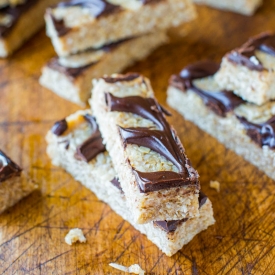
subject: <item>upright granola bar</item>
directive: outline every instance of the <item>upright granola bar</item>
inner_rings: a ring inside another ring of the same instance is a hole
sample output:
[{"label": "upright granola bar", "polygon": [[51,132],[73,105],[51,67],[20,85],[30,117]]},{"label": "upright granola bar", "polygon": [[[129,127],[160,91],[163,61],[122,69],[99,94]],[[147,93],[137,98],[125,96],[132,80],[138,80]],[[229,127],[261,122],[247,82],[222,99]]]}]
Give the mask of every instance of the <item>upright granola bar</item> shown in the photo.
[{"label": "upright granola bar", "polygon": [[171,256],[179,250],[197,234],[215,222],[211,202],[207,197],[201,193],[199,197],[199,217],[193,219],[189,219],[170,221],[157,221],[142,225],[136,224],[134,222],[133,216],[125,201],[125,197],[112,165],[111,159],[103,146],[95,121],[88,109],[84,111],[79,111],[62,120],[58,121],[48,133],[46,138],[48,143],[47,151],[54,164],[63,167],[79,181],[98,196],[98,198],[105,202],[117,213],[130,223],[138,230],[145,235],[163,251],[166,255]]},{"label": "upright granola bar", "polygon": [[216,81],[222,89],[232,90],[236,94],[249,102],[261,105],[275,98],[275,34],[267,32],[249,39],[247,43],[225,55],[222,61],[221,67],[215,76]]},{"label": "upright granola bar", "polygon": [[31,181],[32,180],[27,179],[25,175],[22,175],[22,169],[14,162],[2,151],[0,149],[0,214],[10,207],[15,204],[24,197],[28,195],[38,187]]},{"label": "upright granola bar", "polygon": [[168,123],[165,118],[168,113],[157,103],[148,79],[138,74],[133,73],[125,75],[113,75],[109,77],[104,77],[94,81],[91,104],[102,134],[118,175],[129,206],[134,215],[135,223],[145,223],[155,220],[174,220],[198,216],[198,195],[200,187],[197,173],[193,168],[185,154],[184,149],[174,130]]},{"label": "upright granola bar", "polygon": [[275,179],[274,158],[275,160],[275,101],[270,101],[260,106],[247,102],[236,95],[231,91],[221,90],[214,76],[219,69],[219,65],[211,61],[203,61],[185,67],[179,75],[173,75],[170,80],[167,101],[169,105],[178,111],[188,120],[192,121],[202,129],[216,138],[226,146],[242,156],[263,171],[271,178]]},{"label": "upright granola bar", "polygon": [[184,22],[189,21],[195,17],[195,12],[191,0],[131,0],[127,1],[119,0],[70,0],[72,1],[62,2],[56,6],[47,10],[45,17],[48,37],[50,37],[56,51],[59,56],[67,56],[84,50],[90,48],[99,48],[104,45],[124,39],[159,30],[165,30],[170,27],[178,25]]},{"label": "upright granola bar", "polygon": [[119,72],[134,62],[144,58],[151,53],[154,49],[167,41],[166,34],[163,32],[157,32],[155,33],[151,33],[140,36],[122,40],[105,46],[97,50],[92,49],[66,57],[56,57],[52,59],[44,66],[40,80],[40,84],[50,89],[58,95],[64,98],[82,106],[86,105],[89,98],[90,98],[92,86],[91,79],[95,77],[99,77],[104,74],[110,74],[114,72]]}]

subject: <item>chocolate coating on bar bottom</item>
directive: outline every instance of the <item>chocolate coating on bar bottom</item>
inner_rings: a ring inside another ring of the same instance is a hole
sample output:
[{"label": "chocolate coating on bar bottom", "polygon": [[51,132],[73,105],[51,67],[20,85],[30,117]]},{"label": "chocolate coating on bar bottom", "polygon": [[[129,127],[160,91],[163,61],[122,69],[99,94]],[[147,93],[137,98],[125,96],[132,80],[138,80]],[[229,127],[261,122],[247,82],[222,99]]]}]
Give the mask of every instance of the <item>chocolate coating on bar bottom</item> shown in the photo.
[{"label": "chocolate coating on bar bottom", "polygon": [[22,169],[7,156],[4,152],[0,150],[0,183],[10,178],[20,176]]},{"label": "chocolate coating on bar bottom", "polygon": [[195,63],[184,68],[179,75],[173,75],[170,79],[170,85],[185,92],[188,88],[189,89],[194,92],[201,97],[205,105],[218,115],[224,117],[229,112],[233,110],[244,102],[240,97],[236,96],[233,92],[224,90],[215,92],[207,91],[199,88],[194,85],[193,80],[211,76],[215,74],[219,68],[219,64],[215,62],[206,60]]},{"label": "chocolate coating on bar bottom", "polygon": [[58,136],[60,136],[68,129],[68,125],[66,119],[62,119],[62,120],[55,122],[56,123],[52,126],[51,131],[54,134]]},{"label": "chocolate coating on bar bottom", "polygon": [[98,154],[106,151],[104,144],[103,146],[103,141],[97,124],[94,117],[88,114],[87,114],[85,115],[84,116],[85,120],[91,125],[93,132],[89,138],[83,143],[79,146],[78,145],[77,150],[75,154],[75,158],[81,160],[88,162],[95,158]]},{"label": "chocolate coating on bar bottom", "polygon": [[8,15],[12,17],[12,20],[10,24],[8,25],[0,25],[0,37],[6,37],[11,31],[16,24],[22,14],[29,9],[33,7],[38,1],[39,0],[26,0],[25,3],[14,6],[13,7],[9,6],[4,7],[0,9],[0,14]]},{"label": "chocolate coating on bar bottom", "polygon": [[[198,176],[196,171],[189,166],[189,162],[184,153],[184,150],[174,131],[165,119],[161,106],[152,98],[145,98],[138,96],[133,96],[121,98],[115,96],[109,93],[105,93],[106,104],[110,111],[130,112],[152,121],[160,130],[153,130],[146,128],[136,127],[138,128],[125,128],[119,127],[121,137],[125,146],[128,144],[135,144],[139,146],[143,146],[149,148],[165,157],[173,163],[178,168],[179,173],[169,171],[149,172],[141,172],[133,168],[133,173],[134,173],[141,192],[148,192],[157,191],[163,189],[177,187],[187,185],[198,185]],[[188,172],[187,167],[191,168]]]},{"label": "chocolate coating on bar bottom", "polygon": [[250,38],[243,46],[238,49],[234,50],[228,54],[227,53],[227,57],[229,61],[239,65],[245,66],[251,70],[261,71],[266,70],[258,58],[256,57],[255,52],[257,50],[264,52],[270,55],[275,56],[275,35],[270,33],[263,33],[253,38]]},{"label": "chocolate coating on bar bottom", "polygon": [[273,149],[275,148],[275,116],[272,117],[267,121],[261,124],[256,124],[248,121],[245,117],[241,117],[237,116],[239,120],[244,126],[246,130],[248,136],[255,142],[259,145],[262,146],[266,145],[267,146]]}]

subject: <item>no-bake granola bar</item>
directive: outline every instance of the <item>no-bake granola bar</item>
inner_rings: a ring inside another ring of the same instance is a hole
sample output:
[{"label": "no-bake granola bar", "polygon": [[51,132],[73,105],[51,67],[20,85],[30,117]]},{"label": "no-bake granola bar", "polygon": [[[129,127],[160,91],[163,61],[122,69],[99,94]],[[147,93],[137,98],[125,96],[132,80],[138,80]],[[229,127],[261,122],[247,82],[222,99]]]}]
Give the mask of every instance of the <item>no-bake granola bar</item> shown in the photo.
[{"label": "no-bake granola bar", "polygon": [[157,221],[142,225],[134,223],[133,216],[125,201],[125,197],[117,177],[108,153],[106,152],[96,124],[94,118],[89,110],[79,111],[62,120],[58,121],[48,133],[46,138],[48,143],[47,151],[52,160],[53,164],[62,167],[85,186],[97,195],[97,197],[108,204],[119,215],[133,225],[133,226],[159,247],[166,255],[171,256],[177,252],[182,246],[191,241],[194,236],[214,223],[212,206],[210,200],[202,193],[200,193],[198,207],[199,205],[199,216],[193,219],[189,219],[169,221]]},{"label": "no-bake granola bar", "polygon": [[116,171],[118,175],[130,209],[133,213],[135,222],[140,223],[145,223],[155,220],[174,220],[198,216],[198,196],[200,187],[197,173],[191,165],[182,145],[174,130],[167,122],[165,115],[170,115],[157,103],[148,79],[136,73],[131,73],[124,75],[114,75],[94,80],[93,87],[91,105],[107,148],[113,161]]},{"label": "no-bake granola bar", "polygon": [[188,66],[183,69],[179,75],[173,75],[170,80],[167,101],[169,105],[183,115],[188,120],[192,121],[202,129],[220,141],[228,148],[230,148],[263,171],[270,177],[275,179],[275,171],[274,167],[275,159],[275,101],[270,101],[260,106],[250,103],[235,95],[232,91],[222,90],[216,81],[214,75],[219,69],[219,64],[211,61],[203,61]]},{"label": "no-bake granola bar", "polygon": [[28,195],[38,187],[29,179],[22,173],[22,169],[13,161],[2,151],[0,149],[0,214],[10,207],[17,203],[20,200]]},{"label": "no-bake granola bar", "polygon": [[258,105],[262,105],[272,99],[275,99],[275,34],[266,32],[250,39],[242,46],[225,55],[222,61],[221,67],[215,76],[216,81],[222,89],[232,90],[232,91],[244,99],[250,102]]},{"label": "no-bake granola bar", "polygon": [[80,52],[89,48],[99,48],[103,46],[123,39],[140,35],[158,30],[165,30],[172,26],[176,26],[184,22],[192,20],[195,16],[194,8],[191,0],[131,0],[127,1],[119,0],[70,0],[72,1],[62,2],[56,6],[47,10],[45,17],[48,37],[49,35],[56,51],[59,56],[65,56]]},{"label": "no-bake granola bar", "polygon": [[6,57],[19,48],[22,44],[39,30],[44,24],[43,15],[46,8],[50,5],[56,4],[60,1],[56,0],[11,0],[9,1],[1,1],[0,4],[0,57]]}]

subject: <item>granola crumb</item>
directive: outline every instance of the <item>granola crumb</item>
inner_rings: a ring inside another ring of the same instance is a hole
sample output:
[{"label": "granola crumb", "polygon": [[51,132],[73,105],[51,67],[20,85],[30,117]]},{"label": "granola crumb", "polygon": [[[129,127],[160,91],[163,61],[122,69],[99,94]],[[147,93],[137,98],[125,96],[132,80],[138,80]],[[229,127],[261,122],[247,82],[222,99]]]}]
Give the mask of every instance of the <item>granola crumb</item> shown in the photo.
[{"label": "granola crumb", "polygon": [[220,192],[220,183],[217,181],[210,181],[210,187],[214,189],[218,192]]},{"label": "granola crumb", "polygon": [[130,267],[126,267],[115,263],[110,263],[109,265],[112,267],[125,272],[132,273],[140,275],[144,275],[145,273],[145,271],[141,269],[141,267],[137,264],[131,265]]},{"label": "granola crumb", "polygon": [[71,245],[76,242],[78,241],[82,243],[85,243],[86,241],[86,239],[81,229],[77,228],[73,228],[75,229],[71,229],[68,234],[67,234],[65,238],[65,242],[69,245]]}]

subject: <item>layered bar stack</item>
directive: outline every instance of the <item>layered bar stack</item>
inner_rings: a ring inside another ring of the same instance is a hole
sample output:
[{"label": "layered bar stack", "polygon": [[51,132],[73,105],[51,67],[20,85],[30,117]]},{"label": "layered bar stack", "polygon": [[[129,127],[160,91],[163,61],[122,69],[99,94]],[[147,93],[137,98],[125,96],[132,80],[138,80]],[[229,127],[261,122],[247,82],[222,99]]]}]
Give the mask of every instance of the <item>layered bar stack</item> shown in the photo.
[{"label": "layered bar stack", "polygon": [[44,24],[43,15],[46,9],[50,5],[57,4],[59,0],[2,0],[0,3],[0,57],[6,57],[11,54],[17,49],[28,39],[36,33]]},{"label": "layered bar stack", "polygon": [[275,155],[275,76],[275,35],[271,33],[264,33],[251,39],[241,47],[232,51],[224,56],[221,66],[220,65],[210,61],[199,62],[188,66],[178,75],[173,75],[170,80],[170,85],[168,89],[168,96],[167,100],[169,105],[179,111],[186,119],[191,121],[216,138],[226,146],[242,156],[263,171],[270,177],[275,179],[275,171],[274,167]]},{"label": "layered bar stack", "polygon": [[0,214],[10,207],[17,203],[20,200],[28,195],[38,187],[22,173],[22,169],[14,162],[2,151],[0,149]]},{"label": "layered bar stack", "polygon": [[[166,254],[171,257],[197,234],[215,222],[211,202],[199,189],[198,174],[192,167],[176,134],[165,118],[166,111],[159,105],[155,99],[148,79],[136,74],[118,75],[96,80],[93,94],[92,105],[93,113],[100,124],[98,128],[95,118],[90,111],[80,111],[56,123],[47,135],[48,147],[47,151],[53,163],[64,168],[105,202],[120,215],[137,229],[144,234]],[[106,143],[107,148],[112,153],[110,157],[103,144]],[[104,133],[104,143],[101,137],[99,127]],[[141,144],[136,140],[140,139]],[[103,119],[104,115],[107,119]]]},{"label": "layered bar stack", "polygon": [[192,20],[195,16],[194,8],[191,0],[131,0],[127,1],[121,0],[84,0],[72,1],[62,2],[56,6],[47,10],[45,17],[48,35],[51,39],[58,56],[52,59],[43,69],[40,83],[60,96],[80,105],[86,105],[92,88],[91,79],[103,75],[121,71],[134,62],[144,58],[160,45],[167,41],[166,30],[171,27]]},{"label": "layered bar stack", "polygon": [[262,4],[263,0],[212,0],[192,0],[197,4],[201,4],[209,6],[215,8],[223,10],[226,10],[238,13],[245,15],[253,15],[259,6]]}]

